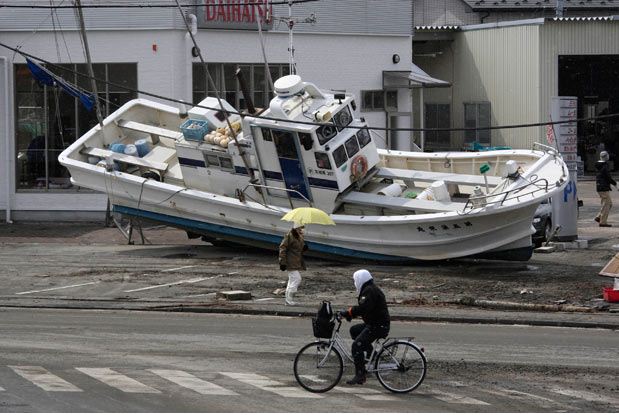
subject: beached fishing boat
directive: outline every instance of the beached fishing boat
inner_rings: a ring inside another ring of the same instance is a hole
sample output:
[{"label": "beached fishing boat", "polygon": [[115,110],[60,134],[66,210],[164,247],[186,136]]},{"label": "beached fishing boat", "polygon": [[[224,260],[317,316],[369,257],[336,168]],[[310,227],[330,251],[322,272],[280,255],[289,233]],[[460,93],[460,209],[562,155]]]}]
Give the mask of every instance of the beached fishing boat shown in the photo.
[{"label": "beached fishing boat", "polygon": [[565,187],[569,170],[555,149],[537,144],[534,149],[435,153],[393,151],[378,148],[364,120],[355,117],[356,105],[352,95],[339,92],[325,91],[293,74],[275,81],[275,96],[266,110],[243,116],[225,101],[209,97],[186,113],[178,108],[142,99],[130,101],[80,138],[61,154],[58,161],[68,168],[73,184],[107,193],[115,212],[156,221],[203,236],[206,241],[226,241],[275,249],[291,225],[279,219],[293,207],[314,206],[330,214],[337,226],[309,225],[305,231],[310,254],[382,261],[436,260],[472,256],[502,259],[527,260],[531,255],[532,218],[539,203]]}]

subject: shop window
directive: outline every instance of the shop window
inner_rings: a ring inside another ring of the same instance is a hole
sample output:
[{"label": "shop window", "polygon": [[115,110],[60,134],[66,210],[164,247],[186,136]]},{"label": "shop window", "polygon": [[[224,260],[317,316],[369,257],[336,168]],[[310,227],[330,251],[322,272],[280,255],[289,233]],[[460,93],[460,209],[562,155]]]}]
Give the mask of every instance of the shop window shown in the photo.
[{"label": "shop window", "polygon": [[478,129],[490,127],[491,117],[491,106],[489,102],[483,102],[479,103],[464,103],[465,121],[465,128],[476,128],[476,130],[465,130],[465,143],[477,142],[483,145],[491,145],[491,130],[487,129]]},{"label": "shop window", "polygon": [[[26,64],[16,64],[14,67],[15,79],[16,149],[18,166],[17,177],[17,190],[65,191],[72,188],[68,171],[58,161],[58,155],[78,138],[98,123],[95,110],[86,111],[77,98],[68,95],[58,88],[41,85],[34,79]],[[102,81],[97,82],[102,114],[104,118],[128,101],[137,97],[137,63],[118,63],[116,64],[93,64],[94,76]],[[86,91],[91,91],[91,87],[87,65],[62,64],[48,68],[56,75]],[[113,82],[121,86],[111,85],[107,82]],[[122,86],[133,90],[128,92]]]},{"label": "shop window", "polygon": [[365,91],[361,91],[362,101],[361,111],[367,112],[374,111],[391,111],[389,112],[397,111],[398,106],[397,103],[397,91],[391,90],[383,91],[385,90],[367,90]]},{"label": "shop window", "polygon": [[[450,104],[441,104],[425,103],[425,128],[450,128]],[[450,131],[425,131],[425,145],[430,148],[437,150],[449,150],[451,142]]]},{"label": "shop window", "polygon": [[[265,67],[263,63],[247,64],[223,63],[207,63],[207,69],[211,76],[219,94],[223,98],[238,110],[246,110],[247,106],[234,72],[240,67],[250,92],[255,108],[267,108],[273,95],[265,71]],[[208,96],[215,96],[215,91],[213,87],[207,80],[207,76],[202,63],[194,63],[192,67],[192,81],[193,103],[197,104]],[[289,74],[288,64],[269,64],[269,72],[274,82],[281,77]]]}]

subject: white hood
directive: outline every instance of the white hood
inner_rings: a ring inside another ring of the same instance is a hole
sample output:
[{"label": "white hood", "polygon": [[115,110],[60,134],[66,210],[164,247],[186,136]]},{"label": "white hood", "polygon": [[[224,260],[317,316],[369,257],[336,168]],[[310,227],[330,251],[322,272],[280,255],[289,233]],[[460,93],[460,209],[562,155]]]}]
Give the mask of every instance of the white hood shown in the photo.
[{"label": "white hood", "polygon": [[357,271],[353,274],[353,276],[354,284],[356,288],[357,294],[360,294],[360,291],[363,285],[368,281],[372,280],[373,278],[369,271],[365,270],[366,269],[362,269]]}]

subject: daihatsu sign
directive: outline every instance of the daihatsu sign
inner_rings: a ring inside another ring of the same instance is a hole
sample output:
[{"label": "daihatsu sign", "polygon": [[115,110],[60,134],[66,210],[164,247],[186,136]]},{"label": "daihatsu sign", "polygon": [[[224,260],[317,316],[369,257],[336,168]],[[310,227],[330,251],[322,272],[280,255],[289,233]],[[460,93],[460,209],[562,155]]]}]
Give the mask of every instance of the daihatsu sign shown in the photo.
[{"label": "daihatsu sign", "polygon": [[258,30],[258,20],[259,18],[264,30],[269,30],[272,26],[272,17],[267,23],[267,17],[272,16],[272,6],[268,4],[268,0],[201,0],[198,2],[204,5],[196,6],[196,15],[198,19],[198,28],[205,28]]}]

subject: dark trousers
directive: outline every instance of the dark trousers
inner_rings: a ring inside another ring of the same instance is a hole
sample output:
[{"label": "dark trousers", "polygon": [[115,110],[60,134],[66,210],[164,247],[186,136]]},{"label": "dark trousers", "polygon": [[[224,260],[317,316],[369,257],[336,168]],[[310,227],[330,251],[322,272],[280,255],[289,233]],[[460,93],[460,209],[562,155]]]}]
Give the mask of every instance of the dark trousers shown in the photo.
[{"label": "dark trousers", "polygon": [[351,336],[354,340],[352,347],[352,355],[354,359],[356,371],[360,371],[363,370],[364,362],[364,352],[371,353],[372,349],[372,343],[377,339],[387,337],[389,332],[389,322],[385,325],[368,325],[364,323],[351,326],[350,331]]}]

